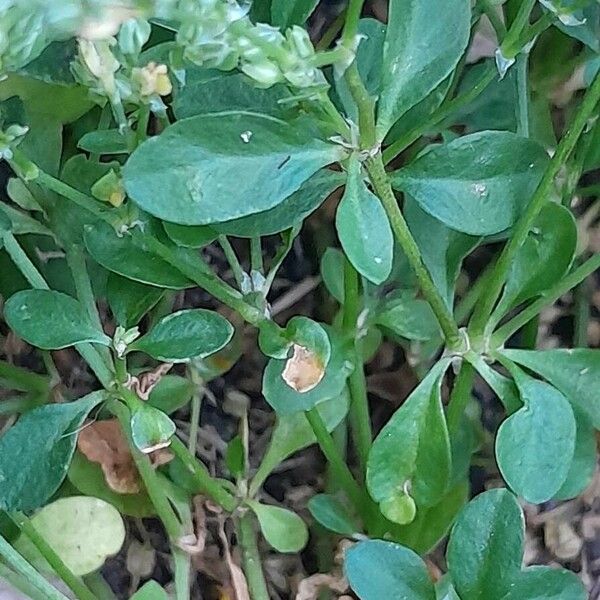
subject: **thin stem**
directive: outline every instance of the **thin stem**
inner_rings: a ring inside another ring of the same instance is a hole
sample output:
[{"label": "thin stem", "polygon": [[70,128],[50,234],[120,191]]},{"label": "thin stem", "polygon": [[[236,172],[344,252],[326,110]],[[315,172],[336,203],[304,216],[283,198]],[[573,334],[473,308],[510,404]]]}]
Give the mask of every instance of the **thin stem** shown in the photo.
[{"label": "thin stem", "polygon": [[38,289],[49,289],[49,287],[37,268],[29,258],[15,237],[11,232],[5,232],[2,238],[4,243],[4,247],[14,263],[27,280],[32,287]]},{"label": "thin stem", "polygon": [[100,382],[106,389],[110,389],[113,383],[114,377],[114,373],[106,364],[103,358],[97,351],[92,344],[87,343],[76,344],[75,348],[94,373]]},{"label": "thin stem", "polygon": [[330,433],[329,433],[317,408],[314,408],[304,413],[312,428],[318,443],[329,464],[334,477],[358,511],[362,513],[362,508],[364,504],[363,494],[358,484],[354,478],[349,468],[341,455]]},{"label": "thin stem", "polygon": [[251,269],[256,272],[262,273],[264,268],[262,250],[260,237],[252,237],[250,241],[251,251]]},{"label": "thin stem", "polygon": [[452,114],[475,100],[498,76],[496,67],[490,63],[483,72],[480,78],[470,90],[443,104],[430,116],[428,120],[416,126],[407,132],[386,148],[383,152],[383,160],[386,165],[423,135],[442,122]]},{"label": "thin stem", "polygon": [[537,0],[522,0],[520,7],[510,28],[502,43],[501,48],[503,55],[507,57],[515,57],[519,51],[518,41],[522,32],[528,25],[531,12],[536,4]]},{"label": "thin stem", "polygon": [[481,336],[501,292],[513,258],[525,240],[537,216],[550,197],[555,178],[572,152],[580,136],[600,99],[600,74],[598,74],[588,90],[572,123],[567,132],[561,140],[526,210],[515,226],[513,235],[505,246],[496,264],[493,275],[486,293],[476,307],[470,328],[474,336]]},{"label": "thin stem", "polygon": [[355,446],[361,469],[361,479],[365,476],[368,457],[373,437],[368,401],[360,340],[358,338],[357,324],[360,307],[358,274],[348,259],[346,259],[344,270],[344,288],[343,323],[344,332],[354,343],[354,355],[355,367],[348,380],[348,386],[350,394],[350,418]]},{"label": "thin stem", "polygon": [[480,4],[484,13],[487,17],[495,32],[498,42],[501,43],[507,32],[505,24],[500,15],[497,9],[497,5],[495,5],[489,0],[480,0]]},{"label": "thin stem", "polygon": [[471,392],[474,379],[475,371],[472,365],[466,361],[462,361],[459,372],[454,383],[448,406],[447,415],[448,428],[450,435],[456,434],[460,425],[460,421],[471,397]]},{"label": "thin stem", "polygon": [[530,137],[529,103],[528,76],[528,67],[529,53],[522,52],[516,57],[517,77],[517,133],[524,137]]},{"label": "thin stem", "polygon": [[255,519],[252,512],[248,510],[241,515],[236,521],[236,530],[238,538],[238,542],[242,552],[243,568],[252,600],[269,600],[269,596],[260,558],[257,542],[257,534],[255,526]]},{"label": "thin stem", "polygon": [[396,238],[404,251],[420,285],[423,295],[431,307],[439,323],[448,347],[457,348],[460,344],[460,334],[453,316],[432,280],[423,262],[420,250],[409,229],[396,200],[383,164],[382,156],[379,152],[375,157],[368,159],[365,163],[375,192],[381,201],[387,214]]},{"label": "thin stem", "polygon": [[0,554],[8,565],[18,574],[24,577],[26,581],[42,594],[48,600],[68,600],[68,598],[47,582],[9,543],[5,538],[0,535]]},{"label": "thin stem", "polygon": [[600,268],[600,254],[596,254],[590,258],[553,287],[545,292],[543,296],[530,305],[512,319],[498,329],[492,337],[491,347],[495,348],[499,347],[518,330],[526,324],[546,306],[554,302],[567,292],[582,282],[590,275]]},{"label": "thin stem", "polygon": [[218,235],[218,241],[223,250],[226,259],[232,271],[234,278],[239,289],[242,287],[244,278],[244,273],[236,254],[226,235]]},{"label": "thin stem", "polygon": [[586,279],[575,288],[574,293],[575,305],[574,307],[575,311],[574,318],[575,322],[573,343],[574,347],[588,347],[588,327],[591,314],[590,305],[590,286]]},{"label": "thin stem", "polygon": [[96,571],[83,577],[84,581],[88,587],[95,595],[98,600],[117,600],[116,596],[109,585],[100,572]]},{"label": "thin stem", "polygon": [[349,0],[345,18],[345,23],[341,39],[343,45],[349,48],[353,49],[360,19],[364,0]]},{"label": "thin stem", "polygon": [[75,576],[59,555],[52,548],[24,514],[20,512],[16,512],[9,515],[20,530],[32,543],[60,578],[72,591],[79,600],[96,600],[96,597],[82,581],[81,579]]},{"label": "thin stem", "polygon": [[371,150],[375,145],[377,141],[375,119],[375,100],[370,96],[363,83],[359,73],[356,61],[354,61],[345,72],[344,76],[358,109],[360,137],[360,144],[362,149]]},{"label": "thin stem", "polygon": [[320,40],[316,43],[315,48],[318,52],[329,48],[341,30],[345,22],[346,10],[343,10],[334,20],[323,34]]},{"label": "thin stem", "polygon": [[237,502],[233,495],[229,492],[209,474],[205,467],[193,456],[189,452],[183,443],[178,438],[174,437],[171,441],[171,449],[178,459],[182,462],[197,485],[200,491],[208,496],[215,502],[229,512],[233,512],[237,506]]}]

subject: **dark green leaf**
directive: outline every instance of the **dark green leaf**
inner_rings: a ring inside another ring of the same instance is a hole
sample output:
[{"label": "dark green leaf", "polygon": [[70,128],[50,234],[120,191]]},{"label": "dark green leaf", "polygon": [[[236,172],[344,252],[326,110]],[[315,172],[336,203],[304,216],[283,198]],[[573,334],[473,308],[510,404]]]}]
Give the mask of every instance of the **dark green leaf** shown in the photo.
[{"label": "dark green leaf", "polygon": [[397,600],[435,600],[435,591],[426,566],[420,557],[411,550],[397,544],[380,540],[367,540],[357,544],[347,551],[344,566],[347,578],[353,590],[361,600],[381,600],[385,598]]},{"label": "dark green leaf", "polygon": [[2,203],[0,206],[0,213],[2,213],[2,217],[7,216],[11,224],[11,228],[14,235],[35,234],[49,236],[53,236],[53,232],[44,225],[24,212],[13,207]]},{"label": "dark green leaf", "polygon": [[449,437],[440,394],[441,379],[448,365],[448,361],[444,360],[437,364],[386,424],[373,443],[369,456],[367,468],[367,486],[372,497],[379,503],[386,502],[406,492],[415,499],[418,507],[435,505],[447,490],[451,469],[451,458]]},{"label": "dark green leaf", "polygon": [[512,307],[541,293],[559,280],[569,269],[576,249],[577,241],[577,227],[571,211],[564,206],[554,203],[549,203],[542,209],[526,239],[512,260],[503,295],[496,310],[497,314],[501,315]]},{"label": "dark green leaf", "polygon": [[570,468],[574,453],[576,426],[572,408],[563,394],[550,385],[532,378],[519,371],[515,368],[512,373],[525,406],[514,413],[501,424],[496,439],[496,456],[500,470],[505,480],[515,492],[531,503],[540,503],[551,499],[558,491],[564,483]]},{"label": "dark green leaf", "polygon": [[180,121],[169,127],[160,135],[146,141],[131,155],[123,170],[125,186],[129,196],[143,209],[164,220],[189,225],[207,224],[234,219],[270,209],[279,204],[294,192],[312,175],[322,167],[341,158],[342,148],[312,138],[308,133],[276,119],[251,113],[240,112],[198,116]]},{"label": "dark green leaf", "polygon": [[279,552],[286,553],[297,553],[305,546],[308,540],[308,530],[303,520],[296,514],[289,510],[276,506],[262,504],[253,500],[246,500],[245,502],[252,510],[255,514],[259,522],[262,533],[268,543]]},{"label": "dark green leaf", "polygon": [[402,296],[393,298],[384,301],[374,317],[374,322],[395,336],[406,339],[426,341],[440,337],[439,325],[429,304],[424,300],[415,298],[412,294],[403,294]]},{"label": "dark green leaf", "polygon": [[508,132],[486,131],[465,136],[446,144],[438,145],[405,167],[394,173],[392,180],[394,187],[412,196],[422,209],[452,229],[476,236],[496,234],[512,226],[529,201],[539,182],[548,160],[545,150],[535,142]]},{"label": "dark green leaf", "polygon": [[150,393],[148,400],[148,404],[158,409],[167,414],[171,414],[188,404],[192,397],[195,390],[194,384],[187,378],[176,375],[164,375]]},{"label": "dark green leaf", "polygon": [[91,342],[107,345],[111,343],[110,338],[92,324],[84,309],[77,300],[59,292],[38,289],[20,291],[9,298],[4,308],[4,313],[7,324],[18,335],[30,344],[46,350],[61,349],[78,343]]},{"label": "dark green leaf", "polygon": [[84,239],[89,253],[96,261],[107,269],[135,281],[166,288],[181,289],[192,287],[194,284],[169,264],[150,251],[137,245],[128,233],[120,235],[109,225],[103,222],[99,222],[94,225],[86,227]]},{"label": "dark green leaf", "polygon": [[45,405],[26,413],[0,438],[0,507],[4,510],[32,510],[41,506],[56,492],[66,475],[74,451],[77,438],[77,431],[92,409],[105,399],[104,392],[94,392],[86,396],[70,403]]},{"label": "dark green leaf", "polygon": [[180,246],[192,248],[201,248],[213,242],[219,235],[216,230],[209,226],[188,226],[165,222],[164,227],[165,231],[170,239],[176,244]]},{"label": "dark green leaf", "polygon": [[323,254],[320,266],[321,276],[328,292],[341,304],[343,304],[344,298],[344,270],[345,258],[343,253],[336,248],[327,248]]},{"label": "dark green leaf", "polygon": [[225,460],[226,465],[229,471],[234,477],[238,478],[242,476],[246,470],[245,459],[245,451],[243,442],[241,437],[238,435],[233,438],[227,445]]},{"label": "dark green leaf", "polygon": [[586,600],[588,595],[580,579],[573,573],[564,569],[560,569],[543,566],[534,566],[526,569],[517,575],[511,585],[510,590],[501,600]]},{"label": "dark green leaf", "polygon": [[132,440],[137,448],[144,454],[148,454],[154,451],[169,446],[171,437],[175,434],[176,429],[175,425],[167,415],[160,410],[145,403],[140,403],[132,413],[130,424]]},{"label": "dark green leaf", "polygon": [[164,294],[164,288],[147,285],[121,276],[111,271],[108,276],[107,287],[107,299],[111,310],[119,325],[127,329],[136,326],[145,314],[157,304]]},{"label": "dark green leaf", "polygon": [[317,494],[310,499],[308,503],[308,509],[315,520],[325,528],[336,533],[347,536],[351,536],[355,533],[361,530],[361,528],[345,506],[336,497],[329,494]]},{"label": "dark green leaf", "polygon": [[596,429],[600,429],[600,350],[585,349],[559,349],[536,351],[509,349],[503,350],[502,354],[511,360],[534,371],[543,377],[567,397],[570,402],[583,413],[587,415]]},{"label": "dark green leaf", "polygon": [[461,600],[500,600],[511,587],[512,581],[520,572],[523,552],[524,536],[524,519],[520,508],[514,495],[505,489],[494,489],[481,494],[471,501],[461,512],[451,534],[447,552],[447,561],[452,580]]},{"label": "dark green leaf", "polygon": [[344,183],[345,178],[342,173],[325,169],[318,172],[309,179],[295,192],[274,208],[238,219],[215,224],[214,228],[223,234],[241,237],[254,237],[272,235],[286,230],[300,223],[322,204],[328,196]]},{"label": "dark green leaf", "polygon": [[336,213],[336,227],[340,241],[346,255],[356,270],[373,283],[380,284],[387,279],[391,271],[393,258],[393,234],[385,211],[379,199],[368,189],[363,179],[359,161],[356,156],[351,159],[345,191]]},{"label": "dark green leaf", "polygon": [[268,403],[272,406],[279,415],[288,415],[309,410],[322,402],[339,396],[345,386],[347,378],[354,367],[348,357],[348,349],[340,338],[330,330],[328,330],[331,346],[331,357],[321,381],[313,388],[303,393],[297,391],[285,382],[282,376],[288,360],[271,359],[266,367],[263,378],[263,394]]},{"label": "dark green leaf", "polygon": [[453,71],[469,42],[471,15],[469,0],[392,0],[390,4],[387,31],[384,45],[382,87],[378,110],[377,129],[382,139],[396,120],[425,97]]},{"label": "dark green leaf", "polygon": [[442,295],[448,307],[452,308],[453,304],[455,284],[460,272],[462,261],[480,242],[480,238],[462,233],[449,228],[423,210],[419,206],[410,196],[405,196],[404,213],[408,226],[420,249],[423,260],[438,290]]},{"label": "dark green leaf", "polygon": [[206,357],[224,347],[229,341],[233,334],[233,328],[227,320],[216,312],[203,309],[188,309],[174,313],[162,318],[147,334],[136,340],[129,346],[129,350],[141,351],[159,360],[166,362],[180,362],[199,357]]},{"label": "dark green leaf", "polygon": [[131,600],[169,600],[169,597],[164,589],[154,580],[150,580],[143,585],[136,593],[131,596]]},{"label": "dark green leaf", "polygon": [[318,0],[272,0],[271,9],[271,16],[272,24],[283,29],[296,25],[303,25],[314,10],[318,4]]},{"label": "dark green leaf", "polygon": [[99,130],[86,133],[79,141],[78,146],[85,151],[97,154],[124,154],[128,153],[127,141],[124,135],[117,129],[111,129],[107,130]]}]

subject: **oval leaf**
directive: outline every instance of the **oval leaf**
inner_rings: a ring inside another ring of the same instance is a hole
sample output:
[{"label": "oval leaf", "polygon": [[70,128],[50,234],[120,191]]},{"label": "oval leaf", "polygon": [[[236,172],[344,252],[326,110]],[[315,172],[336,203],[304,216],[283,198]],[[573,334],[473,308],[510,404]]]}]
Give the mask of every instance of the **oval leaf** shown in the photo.
[{"label": "oval leaf", "polygon": [[131,344],[127,349],[143,352],[159,360],[166,362],[182,362],[199,357],[203,358],[218,351],[228,343],[233,335],[233,327],[226,319],[215,312],[203,309],[188,309],[174,313],[162,318],[149,332]]},{"label": "oval leaf", "polygon": [[580,579],[573,573],[564,569],[559,569],[543,566],[534,566],[526,569],[517,576],[512,584],[509,592],[501,600],[586,600],[588,595]]},{"label": "oval leaf", "polygon": [[452,229],[476,236],[495,234],[507,229],[513,225],[529,201],[539,182],[548,161],[548,156],[542,147],[535,142],[508,132],[486,131],[465,136],[448,143],[436,146],[399,171],[392,176],[392,186],[412,196],[422,209]]},{"label": "oval leaf", "polygon": [[500,470],[505,480],[515,492],[531,503],[545,502],[554,496],[565,482],[571,466],[575,447],[576,425],[572,409],[566,397],[552,386],[521,373],[515,380],[524,406],[503,422],[498,431],[496,439],[496,456]]},{"label": "oval leaf", "polygon": [[341,244],[348,258],[357,271],[373,283],[379,284],[386,280],[391,271],[393,258],[393,234],[385,211],[380,201],[367,187],[362,177],[360,164],[357,158],[353,157],[350,163],[345,191],[336,213],[336,227]]},{"label": "oval leaf", "polygon": [[293,127],[282,121],[262,115],[241,112],[197,116],[182,120],[169,127],[160,135],[146,141],[131,155],[123,170],[125,187],[130,198],[146,211],[166,221],[189,225],[198,225],[230,220],[270,209],[282,202],[300,187],[302,183],[322,167],[341,158],[341,148],[312,138],[304,129]]},{"label": "oval leaf", "polygon": [[17,292],[6,303],[4,311],[6,322],[15,333],[29,343],[44,350],[54,350],[85,342],[91,342],[107,345],[111,342],[110,338],[92,324],[85,311],[78,301],[70,296],[55,291],[34,289]]},{"label": "oval leaf", "polygon": [[383,503],[406,492],[416,500],[417,507],[434,505],[443,495],[449,484],[451,455],[449,437],[440,394],[440,381],[448,365],[447,360],[437,364],[386,424],[372,445],[367,464],[367,486],[372,497],[379,503]]},{"label": "oval leaf", "polygon": [[495,489],[480,494],[462,510],[452,530],[446,556],[451,577],[457,592],[462,600],[483,600],[500,599],[511,587],[512,580],[520,573],[524,541],[524,519],[520,508],[514,495],[505,489]]},{"label": "oval leaf", "polygon": [[397,119],[424,98],[451,73],[465,50],[469,41],[471,22],[470,0],[390,0],[387,30],[384,45],[382,76],[382,90],[378,107],[377,128],[381,140]]},{"label": "oval leaf", "polygon": [[[118,553],[125,539],[125,527],[120,514],[112,505],[98,498],[82,496],[72,496],[57,500],[43,508],[31,518],[31,524],[59,556],[74,575],[79,576],[87,575],[100,568],[108,557]],[[24,543],[25,548],[30,547],[23,537],[16,544]],[[48,564],[44,570],[48,572],[52,572]]]},{"label": "oval leaf", "polygon": [[435,590],[426,566],[422,559],[411,550],[395,543],[379,540],[367,540],[357,544],[346,552],[344,567],[350,586],[361,600],[380,600],[387,598],[398,600],[436,600]]},{"label": "oval leaf", "polygon": [[64,479],[74,452],[77,438],[77,431],[91,410],[105,399],[104,392],[95,392],[78,400],[62,404],[50,404],[32,410],[23,415],[0,439],[0,508],[7,511],[18,510],[32,510],[44,504],[56,491]]},{"label": "oval leaf", "polygon": [[176,431],[176,427],[172,420],[164,413],[160,410],[148,404],[140,402],[132,414],[130,423],[132,439],[135,445],[142,453],[147,454],[170,445],[170,441]]},{"label": "oval leaf", "polygon": [[284,553],[295,553],[300,551],[306,544],[308,540],[308,530],[305,523],[298,515],[291,511],[280,507],[262,504],[256,501],[250,500],[246,500],[246,504],[250,507],[255,514],[259,522],[261,529],[263,535],[269,544],[278,551]]},{"label": "oval leaf", "polygon": [[310,499],[308,503],[308,509],[315,520],[324,527],[329,530],[342,535],[351,536],[362,529],[356,522],[343,503],[339,501],[336,497],[329,494],[317,494]]}]

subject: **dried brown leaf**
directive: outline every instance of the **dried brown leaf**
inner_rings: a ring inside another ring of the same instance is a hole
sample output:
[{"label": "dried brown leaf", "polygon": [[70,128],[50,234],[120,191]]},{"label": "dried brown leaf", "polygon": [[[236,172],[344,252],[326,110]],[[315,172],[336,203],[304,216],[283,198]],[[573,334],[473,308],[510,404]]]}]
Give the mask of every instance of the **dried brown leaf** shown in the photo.
[{"label": "dried brown leaf", "polygon": [[287,384],[295,390],[301,393],[307,392],[313,389],[322,380],[325,370],[322,362],[315,353],[304,347],[294,343],[293,348],[293,354],[287,361],[282,377]]}]

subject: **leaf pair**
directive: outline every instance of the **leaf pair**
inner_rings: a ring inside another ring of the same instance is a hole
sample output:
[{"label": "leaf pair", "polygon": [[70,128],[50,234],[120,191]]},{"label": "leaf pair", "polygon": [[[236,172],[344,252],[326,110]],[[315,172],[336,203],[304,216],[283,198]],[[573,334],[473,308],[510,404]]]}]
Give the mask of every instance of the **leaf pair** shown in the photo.
[{"label": "leaf pair", "polygon": [[[539,600],[553,598],[564,600],[584,600],[586,593],[582,584],[574,574],[565,570],[542,567],[521,568],[524,546],[524,521],[522,512],[514,496],[504,488],[481,493],[462,510],[453,528],[447,551],[449,575],[457,596],[464,600]],[[436,591],[425,564],[419,556],[404,546],[379,540],[368,540],[355,545],[346,553],[345,570],[351,586],[361,600],[377,600],[388,597],[410,600],[436,600]]]}]

